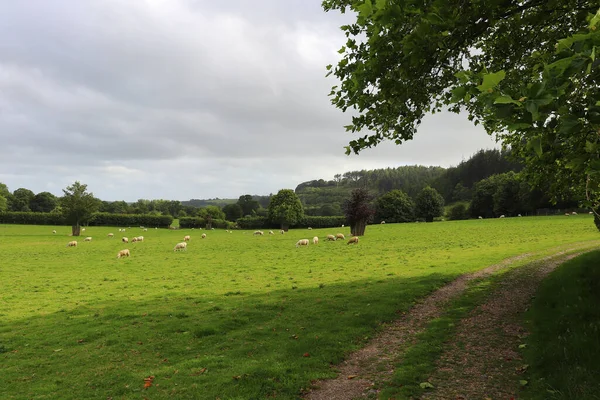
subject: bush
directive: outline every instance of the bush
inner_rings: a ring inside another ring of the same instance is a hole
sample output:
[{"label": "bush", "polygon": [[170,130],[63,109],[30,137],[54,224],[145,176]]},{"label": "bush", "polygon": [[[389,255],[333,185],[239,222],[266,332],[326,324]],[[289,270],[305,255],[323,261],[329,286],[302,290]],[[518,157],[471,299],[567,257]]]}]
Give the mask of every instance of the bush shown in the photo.
[{"label": "bush", "polygon": [[89,226],[133,226],[156,227],[168,228],[173,222],[173,217],[169,215],[160,215],[160,216],[145,214],[122,214],[100,213],[95,213],[89,222]]},{"label": "bush", "polygon": [[264,228],[271,227],[271,225],[266,217],[244,217],[237,220],[237,224],[239,228],[244,229],[259,229]]},{"label": "bush", "polygon": [[310,227],[315,228],[324,228],[339,227],[343,224],[346,224],[346,216],[328,216],[330,217],[322,216],[305,216],[295,227],[304,228]]},{"label": "bush", "polygon": [[26,212],[2,212],[0,215],[0,223],[7,224],[17,224],[40,225],[67,225],[66,221],[63,215],[59,213],[48,213]]},{"label": "bush", "polygon": [[206,226],[206,221],[204,218],[196,217],[182,217],[180,218],[179,219],[179,224],[180,228],[205,228]]},{"label": "bush", "polygon": [[447,216],[448,220],[465,220],[469,218],[469,211],[465,203],[459,203],[454,205],[448,210]]}]

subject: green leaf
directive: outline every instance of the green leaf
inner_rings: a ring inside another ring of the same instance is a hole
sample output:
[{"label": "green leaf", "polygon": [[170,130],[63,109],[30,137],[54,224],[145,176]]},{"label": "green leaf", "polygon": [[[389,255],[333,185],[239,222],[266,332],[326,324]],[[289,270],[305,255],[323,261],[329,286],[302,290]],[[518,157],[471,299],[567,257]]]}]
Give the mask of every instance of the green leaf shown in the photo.
[{"label": "green leaf", "polygon": [[345,52],[346,48],[345,46],[342,46],[338,51],[339,54],[341,54]]},{"label": "green leaf", "polygon": [[594,30],[598,27],[598,25],[600,22],[600,7],[597,12],[591,20],[589,25],[589,29]]},{"label": "green leaf", "polygon": [[519,382],[521,386],[526,386],[528,383],[528,381],[526,380],[520,380]]},{"label": "green leaf", "polygon": [[469,72],[465,71],[460,71],[454,74],[454,75],[461,83],[465,84],[469,82],[470,80],[470,76]]},{"label": "green leaf", "polygon": [[385,8],[387,4],[387,0],[376,0],[376,6],[378,10],[380,10]]},{"label": "green leaf", "polygon": [[431,383],[427,382],[421,382],[419,386],[423,389],[431,389],[436,388]]},{"label": "green leaf", "polygon": [[495,99],[494,104],[510,104],[521,105],[521,103],[520,102],[513,99],[509,96],[505,95],[503,96],[499,96],[499,97]]},{"label": "green leaf", "polygon": [[452,96],[451,101],[452,103],[456,103],[464,99],[465,96],[467,92],[467,88],[463,86],[455,87],[452,91]]},{"label": "green leaf", "polygon": [[589,153],[596,153],[597,151],[597,145],[598,144],[587,141],[586,140],[585,151]]},{"label": "green leaf", "polygon": [[357,10],[360,17],[366,18],[370,17],[373,13],[373,9],[371,0],[365,0],[365,2],[361,5],[357,7]]},{"label": "green leaf", "polygon": [[[537,138],[533,138],[529,143],[530,147],[535,151],[538,156],[540,156],[542,155],[542,151],[541,140],[538,136]],[[524,345],[520,345],[519,348],[523,348],[520,346],[526,346]]]},{"label": "green leaf", "polygon": [[520,349],[523,349],[527,347],[527,345],[525,344],[521,344],[517,347]]},{"label": "green leaf", "polygon": [[597,101],[595,105],[598,106],[600,106],[600,101]]},{"label": "green leaf", "polygon": [[485,92],[490,90],[496,87],[505,77],[506,73],[502,70],[497,72],[484,75],[483,79],[483,83],[477,87],[481,92]]}]

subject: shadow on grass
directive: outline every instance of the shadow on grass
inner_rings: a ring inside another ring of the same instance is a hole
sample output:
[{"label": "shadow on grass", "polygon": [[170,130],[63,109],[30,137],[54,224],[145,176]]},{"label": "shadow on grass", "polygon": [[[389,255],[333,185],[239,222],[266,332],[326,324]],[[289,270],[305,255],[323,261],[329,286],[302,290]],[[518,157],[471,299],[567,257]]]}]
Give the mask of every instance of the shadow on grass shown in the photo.
[{"label": "shadow on grass", "polygon": [[[243,291],[210,298],[170,294],[141,302],[107,302],[37,317],[4,323],[0,330],[0,359],[4,368],[0,378],[0,398],[50,398],[73,399],[96,398],[138,398],[142,395],[157,399],[267,398],[295,398],[316,379],[335,376],[330,366],[339,363],[348,352],[360,347],[375,333],[382,323],[395,319],[416,301],[453,279],[456,275],[432,274],[424,277],[356,281],[349,284],[316,285],[312,288],[276,291],[258,295],[245,295]],[[153,375],[152,386],[144,388],[144,379]]]}]

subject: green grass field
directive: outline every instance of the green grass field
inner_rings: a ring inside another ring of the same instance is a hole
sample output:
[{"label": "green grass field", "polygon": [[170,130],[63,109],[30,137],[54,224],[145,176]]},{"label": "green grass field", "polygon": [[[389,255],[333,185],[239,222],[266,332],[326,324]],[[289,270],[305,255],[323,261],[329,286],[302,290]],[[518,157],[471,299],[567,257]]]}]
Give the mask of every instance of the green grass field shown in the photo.
[{"label": "green grass field", "polygon": [[[201,231],[183,231],[127,229],[126,236],[144,235],[145,242],[121,244],[117,228],[89,227],[84,234],[93,237],[92,243],[79,238],[78,248],[67,248],[69,227],[0,225],[0,399],[107,399],[151,398],[206,399],[295,398],[315,379],[333,375],[330,364],[340,362],[346,353],[360,346],[374,334],[381,322],[391,320],[425,295],[461,274],[482,268],[513,255],[598,239],[598,233],[589,215],[572,217],[513,218],[420,224],[392,224],[369,226],[359,245],[324,241],[325,234],[341,232],[349,234],[348,228],[297,231],[260,237],[245,231],[209,231],[207,239],[200,239]],[[296,240],[319,235],[321,244],[295,249]],[[186,252],[173,252],[173,247],[187,234],[193,236]],[[130,248],[131,258],[116,259],[118,250]],[[145,388],[145,379],[153,376],[151,387]],[[107,233],[114,232],[116,237],[109,240]]]}]

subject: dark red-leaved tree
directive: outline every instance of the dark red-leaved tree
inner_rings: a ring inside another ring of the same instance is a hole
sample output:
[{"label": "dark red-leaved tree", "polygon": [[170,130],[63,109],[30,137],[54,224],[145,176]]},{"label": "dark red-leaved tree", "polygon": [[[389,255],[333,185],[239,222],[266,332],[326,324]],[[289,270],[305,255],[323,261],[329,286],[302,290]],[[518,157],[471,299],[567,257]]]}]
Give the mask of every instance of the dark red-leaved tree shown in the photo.
[{"label": "dark red-leaved tree", "polygon": [[350,199],[345,201],[343,207],[345,215],[350,226],[352,235],[357,236],[363,236],[365,231],[366,226],[372,219],[375,211],[371,204],[373,197],[365,188],[357,188],[352,191]]}]

